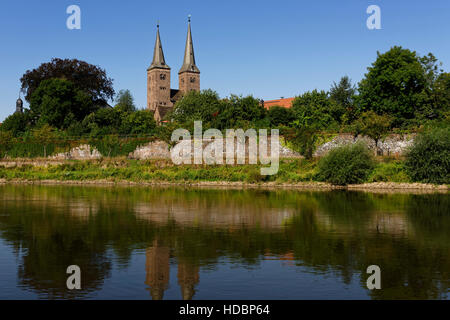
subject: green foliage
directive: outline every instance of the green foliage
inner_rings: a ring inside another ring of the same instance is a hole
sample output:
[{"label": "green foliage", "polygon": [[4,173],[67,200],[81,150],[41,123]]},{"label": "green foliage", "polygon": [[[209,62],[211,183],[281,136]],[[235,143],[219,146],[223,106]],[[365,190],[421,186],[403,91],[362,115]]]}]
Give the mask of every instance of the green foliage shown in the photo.
[{"label": "green foliage", "polygon": [[211,125],[212,127],[220,129],[233,128],[241,128],[245,129],[253,127],[256,127],[255,124],[264,119],[266,111],[259,100],[251,96],[244,97],[235,95],[231,95],[230,97],[221,101],[218,112],[215,115]]},{"label": "green foliage", "polygon": [[113,108],[102,108],[93,113],[89,114],[83,121],[82,124],[88,131],[92,137],[101,137],[105,135],[113,134],[117,134],[122,122],[122,116],[121,112],[117,109]]},{"label": "green foliage", "polygon": [[33,129],[32,134],[35,141],[39,141],[42,145],[44,149],[43,156],[46,157],[47,155],[47,145],[51,143],[56,137],[54,130],[55,129],[51,127],[47,124],[46,124],[42,126],[43,127]]},{"label": "green foliage", "polygon": [[267,117],[269,121],[271,126],[278,126],[282,125],[286,126],[290,124],[294,119],[294,114],[292,109],[278,106],[272,106],[267,112]]},{"label": "green foliage", "polygon": [[296,130],[293,139],[290,140],[292,146],[293,146],[294,150],[298,152],[307,159],[312,159],[316,147],[316,143],[318,139],[316,130],[310,127],[302,127],[297,129]]},{"label": "green foliage", "polygon": [[350,78],[347,76],[343,76],[340,80],[338,84],[334,82],[329,92],[330,98],[345,108],[350,108],[353,104],[353,99],[356,92],[356,89],[354,85],[352,85]]},{"label": "green foliage", "polygon": [[156,132],[157,126],[153,113],[147,110],[141,110],[129,113],[128,113],[122,121],[120,128],[120,134],[141,135],[154,135]]},{"label": "green foliage", "polygon": [[27,131],[29,126],[31,122],[31,118],[29,110],[25,110],[25,112],[23,113],[15,113],[7,117],[4,121],[0,127],[0,131],[7,131],[11,132],[14,137],[17,137],[22,135]]},{"label": "green foliage", "polygon": [[129,90],[120,90],[116,98],[117,103],[115,107],[124,113],[131,113],[136,111],[136,108],[134,103],[134,99]]},{"label": "green foliage", "polygon": [[381,162],[377,164],[373,171],[370,175],[367,180],[369,182],[391,182],[406,183],[411,181],[407,174],[405,168],[404,162],[397,160],[386,162]]},{"label": "green foliage", "polygon": [[433,84],[432,91],[432,100],[433,106],[430,110],[424,111],[425,116],[431,119],[435,118],[439,119],[440,118],[444,118],[444,114],[449,114],[450,110],[450,73],[441,73]]},{"label": "green foliage", "polygon": [[355,111],[355,105],[354,101],[356,93],[356,89],[354,85],[352,85],[350,78],[347,76],[343,76],[340,80],[338,84],[334,82],[330,90],[329,95],[330,99],[334,102],[330,111],[333,117],[336,121],[340,123],[345,122],[349,122],[353,121],[356,117]]},{"label": "green foliage", "polygon": [[181,98],[175,105],[172,114],[170,115],[172,119],[180,123],[188,123],[200,120],[205,122],[209,122],[213,119],[213,115],[218,112],[220,103],[217,92],[210,90],[204,90],[201,92],[191,91]]},{"label": "green foliage", "polygon": [[298,127],[313,127],[317,129],[328,129],[336,126],[336,122],[330,111],[335,103],[329,99],[328,94],[324,91],[313,90],[312,92],[307,92],[300,96],[294,99],[292,109],[295,117],[294,124]]},{"label": "green foliage", "polygon": [[354,122],[353,127],[353,131],[355,136],[361,134],[369,137],[373,139],[378,148],[378,141],[388,134],[390,128],[391,118],[386,115],[379,115],[372,111],[368,111],[363,113],[359,119]]},{"label": "green foliage", "polygon": [[85,93],[77,88],[70,82],[66,80],[55,79],[43,80],[37,89],[33,93],[30,100],[30,109],[33,118],[37,125],[47,124],[57,128],[67,128],[75,121],[81,121],[90,113],[95,109],[90,97]]},{"label": "green foliage", "polygon": [[368,68],[368,72],[363,80],[359,84],[359,106],[362,111],[372,110],[378,114],[387,114],[393,117],[393,127],[406,125],[426,106],[430,103],[430,85],[434,74],[433,67],[434,62],[431,55],[423,58],[418,57],[416,52],[396,46],[382,54],[378,53],[376,61]]},{"label": "green foliage", "polygon": [[92,102],[103,102],[103,103],[114,96],[114,90],[112,86],[113,80],[107,77],[105,70],[98,67],[76,59],[63,59],[55,58],[50,62],[41,64],[38,68],[26,72],[20,80],[22,84],[22,89],[26,94],[25,99],[30,102],[34,93],[44,80],[57,79],[66,80],[72,83],[76,89],[81,91],[88,95]]},{"label": "green foliage", "polygon": [[0,158],[2,158],[6,156],[8,151],[12,147],[13,143],[13,135],[11,131],[6,131],[0,130]]},{"label": "green foliage", "polygon": [[448,126],[444,128],[439,128],[420,134],[415,140],[413,145],[407,154],[406,165],[407,171],[413,181],[440,184],[450,184],[450,127]]},{"label": "green foliage", "polygon": [[352,145],[347,145],[336,148],[331,151],[319,161],[317,178],[322,181],[330,182],[335,185],[342,185],[362,183],[365,181],[375,166],[372,154],[369,151],[363,144],[356,144]]}]

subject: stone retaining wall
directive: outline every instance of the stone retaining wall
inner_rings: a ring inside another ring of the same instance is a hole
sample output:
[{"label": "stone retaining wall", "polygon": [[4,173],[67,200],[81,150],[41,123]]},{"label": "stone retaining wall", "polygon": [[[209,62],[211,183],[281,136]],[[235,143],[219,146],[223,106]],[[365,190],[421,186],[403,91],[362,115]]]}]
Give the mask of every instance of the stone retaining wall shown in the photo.
[{"label": "stone retaining wall", "polygon": [[384,139],[381,139],[378,143],[378,147],[376,148],[374,140],[365,136],[359,136],[355,138],[352,134],[340,134],[331,141],[324,144],[318,147],[313,156],[319,157],[324,155],[334,148],[347,144],[353,144],[358,142],[362,142],[366,144],[369,148],[373,150],[377,149],[377,154],[387,156],[399,156],[404,154],[408,147],[412,145],[415,136],[414,134],[402,135],[394,134],[390,135]]},{"label": "stone retaining wall", "polygon": [[[415,135],[410,134],[408,135],[391,135],[384,139],[378,142],[377,154],[387,156],[398,156],[404,154],[407,149],[412,143]],[[128,158],[140,160],[155,159],[171,159],[169,145],[163,141],[154,141],[139,147],[128,155]],[[374,140],[360,135],[356,138],[350,134],[339,134],[330,141],[319,146],[313,156],[319,157],[324,155],[331,150],[339,146],[347,144],[353,144],[361,141],[368,145],[372,150],[375,150],[375,144]],[[98,150],[87,144],[83,144],[70,150],[69,152],[63,153],[48,157],[51,160],[94,160],[103,158]],[[296,158],[301,157],[300,154],[284,146],[280,145],[280,158]],[[203,148],[207,147],[214,140],[203,140]],[[224,160],[226,157],[226,140],[223,140]],[[246,156],[248,156],[248,141],[245,146]],[[268,137],[268,151],[270,155],[270,137]],[[235,140],[235,154],[237,149],[237,143]]]}]

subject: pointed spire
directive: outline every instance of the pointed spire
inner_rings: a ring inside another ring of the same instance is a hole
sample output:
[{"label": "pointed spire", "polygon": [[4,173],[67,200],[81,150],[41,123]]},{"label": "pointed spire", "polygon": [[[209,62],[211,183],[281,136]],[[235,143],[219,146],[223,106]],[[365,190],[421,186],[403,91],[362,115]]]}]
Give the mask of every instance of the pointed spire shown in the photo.
[{"label": "pointed spire", "polygon": [[165,60],[161,42],[159,30],[159,22],[158,20],[157,29],[156,41],[155,43],[153,59],[152,63],[148,69],[149,70],[156,68],[169,69],[171,68],[165,63]]},{"label": "pointed spire", "polygon": [[188,72],[200,73],[199,69],[198,68],[195,63],[195,60],[193,44],[191,30],[191,17],[189,14],[188,19],[188,32],[186,42],[185,52],[183,64],[179,72],[179,73]]},{"label": "pointed spire", "polygon": [[21,98],[21,94],[20,94],[21,92],[19,91],[19,97],[16,102],[16,113],[23,113],[23,102]]}]

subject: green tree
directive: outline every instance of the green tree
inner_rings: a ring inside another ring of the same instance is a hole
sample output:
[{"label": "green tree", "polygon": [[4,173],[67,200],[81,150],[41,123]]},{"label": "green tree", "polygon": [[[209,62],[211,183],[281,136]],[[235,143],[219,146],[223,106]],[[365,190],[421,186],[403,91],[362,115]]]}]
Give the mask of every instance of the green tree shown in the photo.
[{"label": "green tree", "polygon": [[450,73],[441,73],[437,78],[433,84],[432,91],[432,100],[435,107],[432,109],[437,111],[435,117],[439,118],[443,117],[443,114],[448,114],[450,111]]},{"label": "green tree", "polygon": [[44,124],[44,125],[38,128],[33,129],[32,132],[33,139],[37,142],[43,145],[44,151],[44,157],[47,157],[47,147],[50,143],[54,141],[56,137],[55,133],[54,128],[53,128],[47,124]]},{"label": "green tree", "polygon": [[105,135],[117,134],[122,124],[123,119],[122,119],[120,111],[114,108],[102,108],[85,117],[82,124],[88,131],[92,137],[101,137]]},{"label": "green tree", "polygon": [[218,93],[209,89],[200,92],[192,91],[183,96],[175,105],[170,117],[177,122],[182,123],[193,122],[199,120],[206,122],[210,122],[213,118],[214,114],[218,112],[220,103]]},{"label": "green tree", "polygon": [[32,94],[30,105],[30,109],[33,119],[37,125],[47,124],[60,129],[69,127],[75,121],[81,121],[89,114],[95,110],[95,108],[89,96],[83,91],[79,90],[70,82],[66,80],[54,79],[42,81],[38,88]]},{"label": "green tree", "polygon": [[2,158],[6,156],[8,151],[9,151],[13,144],[13,135],[11,131],[7,131],[1,130],[0,133],[0,158]]},{"label": "green tree", "polygon": [[122,112],[127,113],[135,112],[136,108],[134,103],[134,99],[129,90],[120,90],[116,98],[117,103],[115,107],[116,108]]},{"label": "green tree", "polygon": [[267,112],[267,116],[269,120],[271,125],[274,126],[284,125],[286,126],[290,124],[294,119],[294,114],[291,108],[287,108],[278,106],[272,106]]},{"label": "green tree", "polygon": [[423,109],[423,106],[429,103],[429,88],[430,84],[433,80],[433,66],[432,59],[430,55],[424,58],[417,57],[416,52],[396,46],[381,55],[378,51],[376,61],[368,68],[368,72],[359,84],[359,107],[362,112],[372,110],[378,114],[385,114],[392,115],[393,119],[392,126],[399,126],[407,125],[410,120],[415,118],[418,112]]},{"label": "green tree", "polygon": [[127,116],[122,122],[120,130],[122,134],[129,134],[148,135],[156,133],[157,125],[155,121],[153,113],[147,110],[138,110],[140,111],[133,112],[127,115]]},{"label": "green tree", "polygon": [[222,100],[219,106],[219,110],[214,118],[213,126],[220,129],[239,127],[243,127],[256,126],[254,124],[265,117],[266,111],[259,100],[250,95],[245,97],[236,95],[231,95],[229,98]]},{"label": "green tree", "polygon": [[356,119],[356,113],[354,100],[356,93],[356,87],[352,84],[350,78],[347,76],[343,76],[337,85],[335,81],[329,91],[329,96],[331,100],[335,102],[331,111],[333,118],[340,123],[349,123]]},{"label": "green tree", "polygon": [[297,97],[294,99],[292,108],[297,126],[300,127],[305,127],[314,128],[320,130],[329,128],[338,125],[330,112],[333,102],[329,99],[328,94],[324,91],[313,90],[312,92],[307,92],[302,95]]},{"label": "green tree", "polygon": [[301,127],[296,129],[293,137],[290,141],[295,151],[297,151],[308,160],[312,159],[316,147],[316,143],[318,139],[317,133],[315,129],[311,127]]},{"label": "green tree", "polygon": [[375,152],[378,153],[378,144],[379,140],[385,137],[388,133],[390,129],[390,125],[391,121],[390,117],[386,115],[378,115],[373,111],[369,111],[362,114],[360,118],[355,122],[355,126],[358,134],[362,134],[369,137],[373,139],[375,143]]},{"label": "green tree", "polygon": [[75,87],[89,95],[93,102],[104,103],[109,99],[114,98],[113,80],[107,77],[105,70],[97,66],[92,65],[86,62],[75,59],[64,59],[54,58],[50,62],[41,64],[38,68],[27,71],[20,80],[22,84],[22,89],[26,94],[25,99],[30,102],[34,91],[38,89],[41,83],[46,80],[53,79],[62,79],[72,82]]},{"label": "green tree", "polygon": [[415,140],[406,157],[406,165],[407,171],[412,180],[420,182],[442,184],[450,184],[450,127],[441,128],[435,128],[420,134]]},{"label": "green tree", "polygon": [[17,137],[22,135],[29,129],[31,121],[30,112],[26,109],[24,113],[15,113],[7,117],[4,121],[0,127],[0,131],[8,131],[12,133],[14,137]]}]

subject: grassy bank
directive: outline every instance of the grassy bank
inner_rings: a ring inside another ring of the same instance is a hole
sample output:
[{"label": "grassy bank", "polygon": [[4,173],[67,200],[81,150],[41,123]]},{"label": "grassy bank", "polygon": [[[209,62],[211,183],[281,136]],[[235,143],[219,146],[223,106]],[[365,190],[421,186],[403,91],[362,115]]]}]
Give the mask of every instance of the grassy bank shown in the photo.
[{"label": "grassy bank", "polygon": [[[167,160],[154,160],[144,161],[130,160],[123,158],[90,161],[65,161],[61,163],[43,162],[10,162],[6,168],[4,162],[0,169],[0,179],[7,181],[20,180],[41,181],[45,180],[64,181],[93,181],[98,180],[114,182],[125,181],[140,183],[164,182],[175,183],[220,182],[241,182],[250,184],[269,182],[283,184],[290,183],[290,184],[310,182],[318,182],[317,176],[318,166],[317,160],[294,159],[281,159],[278,174],[271,176],[260,176],[261,165],[225,165],[221,166],[199,165],[186,165],[178,166]],[[402,160],[386,158],[378,160],[374,170],[368,177],[366,183],[380,182],[407,183],[412,182],[406,174]]]}]

